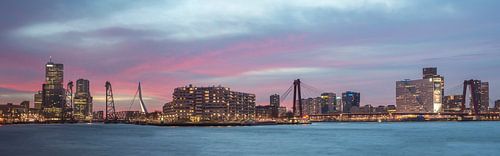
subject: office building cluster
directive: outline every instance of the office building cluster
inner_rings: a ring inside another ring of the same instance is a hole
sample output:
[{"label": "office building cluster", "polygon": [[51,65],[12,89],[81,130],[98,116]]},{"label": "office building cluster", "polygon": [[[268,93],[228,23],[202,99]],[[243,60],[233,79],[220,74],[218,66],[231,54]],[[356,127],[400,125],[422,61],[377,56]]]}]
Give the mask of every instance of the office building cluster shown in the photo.
[{"label": "office building cluster", "polygon": [[[478,80],[465,80],[463,86],[463,94],[453,95],[445,95],[444,90],[445,86],[444,85],[445,80],[443,76],[437,74],[437,68],[432,67],[430,68],[424,68],[422,79],[412,80],[407,79],[405,80],[396,82],[396,105],[397,112],[406,113],[429,113],[452,112],[471,112],[478,111],[475,113],[490,111],[489,106],[489,83]],[[468,107],[466,103],[470,103]]]},{"label": "office building cluster", "polygon": [[256,110],[255,115],[256,113],[255,118],[258,120],[277,119],[275,118],[285,117],[286,115],[286,107],[281,106],[280,103],[281,103],[280,99],[280,95],[276,94],[274,94],[270,96],[269,105],[260,106],[256,106],[255,109]]},{"label": "office building cluster", "polygon": [[45,82],[42,86],[42,90],[38,91],[34,96],[34,107],[36,111],[47,120],[92,120],[92,97],[90,93],[90,84],[89,80],[83,79],[78,79],[76,82],[76,91],[73,95],[73,82],[71,81],[67,84],[65,89],[64,82],[64,64],[55,63],[50,60],[45,66]]}]

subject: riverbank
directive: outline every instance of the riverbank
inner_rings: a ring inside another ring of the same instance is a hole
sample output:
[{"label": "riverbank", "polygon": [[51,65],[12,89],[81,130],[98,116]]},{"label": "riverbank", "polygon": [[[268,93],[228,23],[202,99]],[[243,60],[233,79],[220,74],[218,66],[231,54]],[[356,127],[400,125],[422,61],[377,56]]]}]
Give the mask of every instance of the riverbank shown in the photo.
[{"label": "riverbank", "polygon": [[0,123],[1,126],[8,125],[42,125],[47,124],[45,125],[56,124],[79,124],[86,123],[90,124],[94,123],[113,124],[120,124],[143,125],[151,126],[172,127],[216,127],[220,126],[220,127],[243,126],[254,126],[277,125],[308,125],[314,123],[375,123],[390,123],[413,122],[495,122],[499,122],[500,120],[331,120],[329,121],[321,121],[299,122],[264,122],[242,123],[235,122],[225,123],[217,123],[213,122],[197,123],[168,123],[146,122],[67,122],[69,121],[63,122],[58,121],[42,122],[26,122],[4,123]]}]

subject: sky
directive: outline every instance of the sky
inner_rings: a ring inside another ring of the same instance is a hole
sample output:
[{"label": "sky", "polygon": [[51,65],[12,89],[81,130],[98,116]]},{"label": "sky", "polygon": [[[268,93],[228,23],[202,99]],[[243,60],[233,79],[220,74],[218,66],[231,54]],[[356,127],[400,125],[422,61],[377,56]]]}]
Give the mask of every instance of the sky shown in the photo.
[{"label": "sky", "polygon": [[[338,95],[347,90],[361,92],[361,104],[384,105],[395,104],[395,82],[404,79],[420,79],[423,67],[437,67],[439,74],[445,77],[445,94],[455,94],[460,92],[459,85],[466,79],[478,79],[490,82],[490,102],[500,98],[500,5],[500,1],[490,0],[413,0],[273,0],[261,1],[233,0],[139,1],[107,0],[92,1],[88,0],[39,0],[33,1],[1,0],[0,5],[0,103],[18,103],[24,100],[33,101],[33,94],[40,89],[44,79],[44,66],[51,56],[54,62],[65,64],[65,82],[82,78],[89,79],[96,111],[104,107],[105,80],[112,83],[118,109],[128,110],[140,80],[144,99],[149,110],[161,110],[162,105],[171,100],[173,89],[191,84],[198,86],[222,85],[232,90],[257,94],[257,105],[268,105],[271,93],[283,94],[298,77],[306,84],[315,88],[303,96],[318,96],[319,92],[334,92]],[[132,107],[139,109],[138,103]]]}]

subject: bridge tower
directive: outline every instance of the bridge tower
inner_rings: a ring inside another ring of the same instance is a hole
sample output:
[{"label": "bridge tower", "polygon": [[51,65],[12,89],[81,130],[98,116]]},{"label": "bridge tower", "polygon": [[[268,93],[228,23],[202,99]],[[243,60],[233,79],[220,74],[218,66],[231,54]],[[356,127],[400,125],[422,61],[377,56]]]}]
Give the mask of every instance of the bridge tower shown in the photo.
[{"label": "bridge tower", "polygon": [[148,114],[148,112],[144,102],[142,98],[142,93],[141,84],[139,81],[138,90],[139,91],[137,91],[139,95],[139,99],[141,110],[142,113],[147,114]]},{"label": "bridge tower", "polygon": [[105,122],[111,121],[115,121],[117,120],[117,116],[116,116],[114,100],[113,95],[112,87],[110,82],[108,81],[107,80],[105,85],[106,89],[106,103]]},{"label": "bridge tower", "polygon": [[298,101],[299,113],[300,117],[303,117],[302,106],[301,88],[301,83],[300,79],[295,79],[293,83],[294,87],[293,102],[293,115],[295,116],[297,113],[296,106]]}]

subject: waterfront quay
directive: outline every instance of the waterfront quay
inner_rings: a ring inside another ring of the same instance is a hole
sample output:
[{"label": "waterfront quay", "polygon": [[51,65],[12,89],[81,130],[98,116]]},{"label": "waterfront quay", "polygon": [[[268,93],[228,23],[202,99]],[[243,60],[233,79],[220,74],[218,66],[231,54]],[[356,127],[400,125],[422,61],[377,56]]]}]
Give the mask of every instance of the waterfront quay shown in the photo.
[{"label": "waterfront quay", "polygon": [[483,113],[476,115],[470,113],[452,112],[447,112],[443,113],[338,113],[326,115],[309,115],[301,118],[297,117],[287,118],[273,118],[256,120],[240,121],[211,121],[189,122],[169,122],[165,121],[160,118],[133,118],[113,120],[96,120],[81,122],[83,121],[69,120],[63,120],[28,121],[1,119],[0,121],[0,125],[15,124],[64,124],[87,123],[125,124],[161,126],[187,126],[191,127],[216,126],[248,126],[271,125],[295,125],[310,124],[316,122],[421,122],[444,121],[500,121],[500,113],[496,112]]},{"label": "waterfront quay", "polygon": [[340,113],[325,115],[310,115],[309,118],[311,122],[394,122],[417,121],[500,121],[500,112],[488,112],[482,113],[475,115],[470,113],[456,112],[444,112],[442,113]]}]

